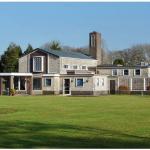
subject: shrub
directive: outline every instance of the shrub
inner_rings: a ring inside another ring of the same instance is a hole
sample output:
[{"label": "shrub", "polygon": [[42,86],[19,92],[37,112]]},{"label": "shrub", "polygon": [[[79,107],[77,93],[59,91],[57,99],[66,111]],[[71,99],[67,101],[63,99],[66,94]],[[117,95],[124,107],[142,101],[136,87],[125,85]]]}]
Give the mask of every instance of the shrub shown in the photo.
[{"label": "shrub", "polygon": [[16,91],[15,89],[10,89],[10,95],[13,96],[15,95]]},{"label": "shrub", "polygon": [[130,94],[129,88],[127,86],[121,85],[119,87],[119,93],[122,94]]}]

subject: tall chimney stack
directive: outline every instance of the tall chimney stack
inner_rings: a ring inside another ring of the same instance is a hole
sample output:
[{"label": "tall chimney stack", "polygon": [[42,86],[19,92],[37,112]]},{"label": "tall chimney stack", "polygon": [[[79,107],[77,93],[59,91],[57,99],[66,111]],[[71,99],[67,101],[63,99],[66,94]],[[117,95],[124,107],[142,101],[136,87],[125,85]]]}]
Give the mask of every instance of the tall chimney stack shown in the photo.
[{"label": "tall chimney stack", "polygon": [[98,65],[101,65],[102,63],[102,56],[101,41],[101,34],[97,32],[94,31],[94,32],[89,33],[89,52],[90,56],[93,56],[91,57],[98,60]]}]

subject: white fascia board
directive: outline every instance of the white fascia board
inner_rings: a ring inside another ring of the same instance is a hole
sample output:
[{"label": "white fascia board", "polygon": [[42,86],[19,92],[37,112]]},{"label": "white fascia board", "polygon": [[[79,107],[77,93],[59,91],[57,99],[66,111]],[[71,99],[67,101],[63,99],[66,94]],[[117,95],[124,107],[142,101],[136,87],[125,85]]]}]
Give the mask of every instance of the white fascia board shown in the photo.
[{"label": "white fascia board", "polygon": [[33,74],[31,73],[0,73],[0,76],[33,76]]},{"label": "white fascia board", "polygon": [[41,76],[46,77],[50,76],[55,77],[59,77],[61,75],[59,74],[44,74]]}]

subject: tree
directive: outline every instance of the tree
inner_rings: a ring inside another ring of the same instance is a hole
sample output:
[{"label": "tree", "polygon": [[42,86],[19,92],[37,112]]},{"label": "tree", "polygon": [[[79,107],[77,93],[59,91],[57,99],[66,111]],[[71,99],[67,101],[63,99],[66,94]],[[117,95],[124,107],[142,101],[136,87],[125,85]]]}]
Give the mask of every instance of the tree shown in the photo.
[{"label": "tree", "polygon": [[124,61],[121,59],[115,59],[113,63],[115,65],[124,65]]},{"label": "tree", "polygon": [[11,43],[7,49],[1,57],[1,62],[2,72],[17,72],[18,70],[18,60],[21,55],[22,57],[22,51],[20,47],[20,46],[17,45],[13,43]]},{"label": "tree", "polygon": [[57,50],[61,50],[61,46],[59,41],[52,41],[50,44],[50,49]]},{"label": "tree", "polygon": [[33,51],[34,50],[32,46],[30,45],[32,44],[28,44],[28,46],[26,50],[24,51],[24,55],[29,53]]},{"label": "tree", "polygon": [[56,40],[52,41],[48,43],[46,43],[42,46],[40,47],[43,49],[52,50],[50,49],[57,50],[61,50],[62,49],[61,45],[59,41],[54,41]]}]

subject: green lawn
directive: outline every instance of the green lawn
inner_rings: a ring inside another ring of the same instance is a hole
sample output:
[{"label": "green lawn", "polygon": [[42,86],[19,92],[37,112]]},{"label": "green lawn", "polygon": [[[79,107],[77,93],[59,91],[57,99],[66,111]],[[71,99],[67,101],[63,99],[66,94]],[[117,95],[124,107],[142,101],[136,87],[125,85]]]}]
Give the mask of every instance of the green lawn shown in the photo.
[{"label": "green lawn", "polygon": [[117,95],[115,96],[85,97],[73,97],[51,96],[46,96],[6,97],[0,97],[0,148],[150,148],[150,96],[121,96]]}]

